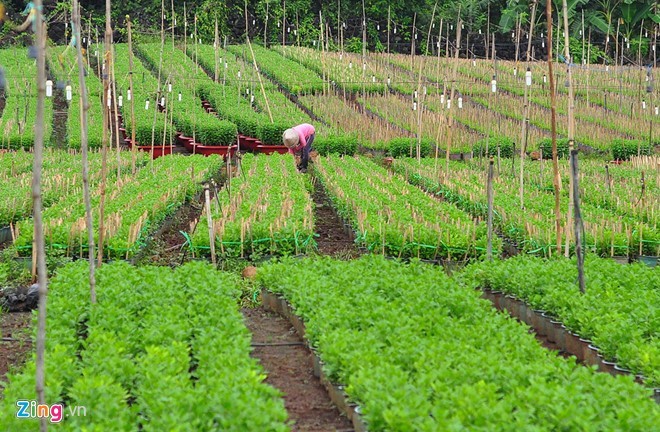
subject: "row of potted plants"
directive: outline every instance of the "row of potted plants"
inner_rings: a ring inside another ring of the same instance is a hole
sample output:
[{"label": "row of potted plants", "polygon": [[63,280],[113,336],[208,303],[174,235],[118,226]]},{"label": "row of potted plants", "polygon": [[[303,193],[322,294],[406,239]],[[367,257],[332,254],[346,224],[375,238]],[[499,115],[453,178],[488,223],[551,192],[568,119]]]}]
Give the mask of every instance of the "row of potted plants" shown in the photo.
[{"label": "row of potted plants", "polygon": [[[152,168],[143,168],[134,175],[107,185],[105,212],[104,234],[107,256],[111,258],[128,258],[140,249],[147,235],[151,233],[163,219],[175,211],[183,202],[201,189],[200,182],[211,177],[218,172],[223,163],[221,158],[205,158],[201,156],[173,156],[155,161]],[[85,209],[81,193],[66,195],[43,212],[44,226],[47,247],[66,251],[69,256],[82,256],[87,247],[86,235]],[[32,221],[28,219],[18,223],[18,235],[15,243],[22,254],[30,254],[33,234]],[[99,205],[101,192],[98,186],[91,189],[91,199],[93,208]],[[98,241],[99,223],[99,215],[95,213],[93,217],[96,241]]]},{"label": "row of potted plants", "polygon": [[[214,191],[216,196],[211,205],[212,229],[216,254],[221,257],[247,257],[256,258],[265,255],[295,255],[309,251],[314,247],[314,216],[307,177],[298,175],[294,160],[291,156],[274,154],[268,158],[246,154],[241,159],[235,176],[225,184],[223,190]],[[191,239],[190,246],[195,254],[206,255],[210,250],[210,235],[205,212],[197,225]]]},{"label": "row of potted plants", "polygon": [[[181,427],[182,421],[192,430],[205,431],[219,430],[234,431],[257,430],[286,431],[287,414],[278,391],[263,383],[263,371],[256,360],[250,357],[250,336],[237,305],[239,282],[235,275],[219,272],[207,263],[191,263],[173,270],[166,267],[132,267],[125,263],[108,264],[97,270],[98,302],[92,306],[89,301],[88,269],[84,260],[62,268],[51,282],[48,303],[48,343],[46,349],[46,400],[50,405],[65,402],[58,425],[65,430],[173,430]],[[0,421],[3,430],[28,431],[38,427],[39,418],[25,419],[16,417],[16,401],[29,399],[34,391],[35,361],[30,359],[21,373],[12,374],[3,392]],[[67,415],[69,407],[85,407],[85,415]]]},{"label": "row of potted plants", "polygon": [[[397,257],[417,257],[427,259],[463,260],[484,255],[486,250],[486,231],[484,223],[475,223],[471,216],[453,204],[439,201],[406,182],[404,178],[391,173],[363,157],[340,157],[332,155],[315,162],[315,170],[326,189],[340,216],[351,225],[357,234],[357,242],[371,251]],[[494,240],[495,254],[500,246],[499,239]]]},{"label": "row of potted plants", "polygon": [[320,356],[325,375],[345,389],[351,401],[356,403],[369,431],[448,430],[452,429],[483,430],[533,429],[618,430],[647,430],[660,420],[660,410],[650,397],[650,391],[638,385],[629,377],[613,377],[579,365],[542,347],[524,325],[494,310],[475,290],[469,289],[446,276],[439,268],[416,263],[406,265],[377,256],[365,256],[354,261],[339,261],[326,258],[285,261],[260,268],[256,278],[267,289],[285,298],[305,324],[305,337]]}]

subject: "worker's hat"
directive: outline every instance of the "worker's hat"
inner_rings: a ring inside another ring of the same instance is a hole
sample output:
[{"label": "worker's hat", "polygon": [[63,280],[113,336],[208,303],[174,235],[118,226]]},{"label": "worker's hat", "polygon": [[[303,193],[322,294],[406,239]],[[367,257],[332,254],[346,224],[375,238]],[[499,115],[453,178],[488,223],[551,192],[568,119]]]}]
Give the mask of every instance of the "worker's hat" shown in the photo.
[{"label": "worker's hat", "polygon": [[299,136],[297,132],[292,128],[288,128],[290,129],[285,130],[283,134],[283,142],[286,147],[290,148],[294,148],[298,146],[299,142]]}]

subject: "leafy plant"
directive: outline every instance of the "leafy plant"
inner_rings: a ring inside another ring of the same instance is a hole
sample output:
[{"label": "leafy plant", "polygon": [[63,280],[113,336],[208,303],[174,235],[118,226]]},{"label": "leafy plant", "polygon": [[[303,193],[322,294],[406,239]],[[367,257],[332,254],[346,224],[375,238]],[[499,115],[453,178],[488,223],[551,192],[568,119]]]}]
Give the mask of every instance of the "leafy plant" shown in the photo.
[{"label": "leafy plant", "polygon": [[325,156],[331,154],[352,156],[357,152],[358,142],[356,138],[349,136],[337,136],[333,136],[314,138],[313,147],[320,155]]}]

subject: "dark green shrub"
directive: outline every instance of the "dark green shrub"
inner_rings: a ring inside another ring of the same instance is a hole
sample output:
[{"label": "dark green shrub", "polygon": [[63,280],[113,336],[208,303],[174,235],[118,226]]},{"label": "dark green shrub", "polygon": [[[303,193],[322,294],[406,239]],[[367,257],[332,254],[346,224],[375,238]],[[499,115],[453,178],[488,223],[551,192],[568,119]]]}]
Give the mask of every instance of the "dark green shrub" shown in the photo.
[{"label": "dark green shrub", "polygon": [[[500,149],[500,157],[505,158],[511,158],[514,151],[514,142],[509,138],[501,136],[497,137],[491,137],[488,141],[488,156],[497,157],[498,144]],[[474,156],[482,155],[480,156],[486,156],[486,138],[485,138],[474,144]]]},{"label": "dark green shrub", "polygon": [[325,156],[330,154],[345,155],[353,155],[356,153],[358,146],[357,138],[350,136],[332,136],[328,137],[316,137],[312,146],[320,155]]},{"label": "dark green shrub", "polygon": [[[396,138],[391,140],[388,145],[388,155],[394,157],[405,157],[410,156],[411,148],[412,146],[412,156],[416,156],[417,138]],[[434,141],[430,139],[422,139],[421,142],[420,149],[421,157],[426,157],[431,154],[435,147]]]},{"label": "dark green shrub", "polygon": [[285,130],[291,126],[280,123],[263,123],[258,125],[257,130],[257,137],[263,144],[268,145],[283,145],[282,136]]},{"label": "dark green shrub", "polygon": [[648,141],[616,139],[612,141],[611,147],[611,151],[613,159],[624,160],[630,159],[630,157],[638,155],[638,147],[641,155],[651,155],[653,149]]},{"label": "dark green shrub", "polygon": [[[542,154],[544,159],[552,159],[552,142],[550,138],[545,138],[539,141],[538,146],[539,150],[542,150]],[[561,139],[557,139],[557,150],[559,158],[567,158],[569,155],[569,141],[566,137]]]}]

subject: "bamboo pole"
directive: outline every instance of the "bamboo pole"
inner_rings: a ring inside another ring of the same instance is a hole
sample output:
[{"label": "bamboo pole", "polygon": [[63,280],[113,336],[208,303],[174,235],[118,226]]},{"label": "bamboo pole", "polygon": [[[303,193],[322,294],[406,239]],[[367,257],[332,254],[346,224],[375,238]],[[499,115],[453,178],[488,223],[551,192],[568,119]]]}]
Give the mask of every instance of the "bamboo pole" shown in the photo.
[{"label": "bamboo pole", "polygon": [[[155,132],[158,109],[159,98],[161,94],[161,79],[163,59],[165,38],[164,25],[164,0],[161,0],[161,31],[160,33],[161,37],[160,54],[158,71],[157,82],[157,89],[156,98],[154,106],[154,113],[152,123],[152,132],[150,153],[151,155],[151,168],[153,172],[154,166],[154,157],[155,137],[156,139]],[[195,33],[195,47],[197,44],[197,36]]]},{"label": "bamboo pole", "polygon": [[135,97],[133,85],[133,63],[132,38],[132,24],[128,15],[127,17],[128,44],[129,60],[129,84],[130,100],[131,128],[131,140],[132,144],[131,148],[132,156],[132,174],[136,174],[136,159],[137,155],[136,132],[134,102]]},{"label": "bamboo pole", "polygon": [[[566,58],[567,64],[568,96],[568,132],[569,152],[572,152],[574,148],[575,126],[574,109],[574,93],[571,66],[571,61],[569,45],[568,24],[568,13],[567,0],[562,1],[564,29],[564,53]],[[569,176],[569,199],[567,219],[567,226],[571,225],[573,216],[572,211],[572,206],[574,202],[573,195],[574,190],[573,185],[573,177]],[[565,256],[569,256],[569,236],[567,232],[566,239],[565,250],[564,252]],[[569,163],[573,164],[573,158],[571,158]]]},{"label": "bamboo pole", "polygon": [[99,209],[99,241],[97,259],[97,266],[101,267],[103,258],[105,229],[105,206],[107,173],[107,149],[109,141],[112,138],[108,136],[110,129],[110,114],[108,104],[108,91],[110,88],[109,62],[112,50],[111,43],[111,35],[112,31],[111,22],[111,0],[106,0],[105,7],[106,16],[104,40],[104,55],[103,82],[104,86],[103,99],[104,120],[103,129],[104,130],[102,142],[102,178],[100,190],[101,194]]},{"label": "bamboo pole", "polygon": [[246,34],[245,34],[246,40],[251,53],[254,69],[258,79],[260,87],[266,106],[269,117],[271,123],[274,123],[274,121],[269,102],[268,98],[266,94],[262,79],[261,74],[256,61],[256,57],[253,50],[248,33],[247,22],[248,17],[247,12],[247,2],[246,0],[245,5]]},{"label": "bamboo pole", "polygon": [[556,103],[555,86],[553,70],[552,45],[552,0],[546,0],[547,36],[548,54],[547,58],[551,103],[551,128],[553,171],[554,175],[553,182],[555,198],[555,217],[556,239],[556,250],[559,255],[561,252],[561,223],[560,200],[561,183],[558,164],[556,124]]},{"label": "bamboo pole", "polygon": [[487,203],[488,207],[487,220],[487,257],[488,261],[493,261],[492,250],[493,222],[493,174],[493,166],[494,162],[492,158],[490,158],[488,167],[487,184]]},{"label": "bamboo pole", "polygon": [[205,207],[207,218],[207,222],[209,234],[209,240],[211,257],[211,261],[214,266],[216,265],[215,242],[215,234],[214,225],[211,213],[211,209],[210,194],[209,185],[205,183],[204,189],[205,203]]},{"label": "bamboo pole", "polygon": [[[520,152],[520,172],[519,181],[520,185],[519,190],[520,208],[524,209],[524,162],[527,145],[527,137],[528,121],[530,114],[530,104],[529,100],[530,96],[531,86],[527,84],[527,74],[531,74],[530,64],[531,54],[531,49],[535,17],[538,0],[534,0],[532,7],[532,13],[530,23],[530,27],[529,36],[526,54],[526,66],[524,90],[524,115],[521,129]],[[513,157],[512,159],[512,166],[513,164]]]},{"label": "bamboo pole", "polygon": [[575,250],[577,259],[579,288],[581,293],[585,293],[584,268],[584,256],[582,248],[583,227],[583,223],[580,210],[579,187],[578,166],[578,151],[574,149],[570,152],[571,164],[571,171],[573,194],[573,205],[575,213],[575,220],[574,227],[576,244],[575,245]]},{"label": "bamboo pole", "polygon": [[[81,109],[81,140],[83,195],[84,195],[86,223],[88,236],[89,266],[90,300],[92,304],[96,303],[95,279],[94,244],[94,234],[90,192],[89,185],[88,139],[88,112],[90,107],[88,97],[85,76],[85,69],[83,60],[81,43],[76,43],[77,59],[79,72],[78,77],[80,92],[79,98]],[[73,0],[73,20],[76,30],[75,37],[77,41],[81,41],[80,32],[80,13],[78,0]]]},{"label": "bamboo pole", "polygon": [[[46,77],[45,52],[46,44],[46,30],[42,15],[42,0],[35,0],[35,7],[36,15],[35,22],[36,28],[34,42],[37,54],[37,97],[35,127],[34,156],[32,180],[32,189],[34,232],[34,236],[37,253],[38,297],[38,330],[36,342],[36,371],[35,375],[38,404],[45,404],[45,350],[48,284],[46,263],[44,231],[42,213],[42,192],[41,188],[43,159],[45,103],[46,91],[45,85]],[[46,417],[40,417],[40,431],[46,431],[48,423]]]},{"label": "bamboo pole", "polygon": [[218,83],[219,77],[219,38],[218,21],[216,16],[215,22],[214,33],[214,59],[215,63],[214,68],[214,82]]},{"label": "bamboo pole", "polygon": [[[455,92],[455,88],[457,77],[457,71],[459,59],[461,35],[462,24],[462,20],[460,17],[461,8],[459,4],[456,33],[456,44],[454,54],[454,61],[451,80],[450,100],[454,100]],[[447,132],[446,155],[446,175],[449,176],[449,161],[453,135],[453,107],[449,105],[447,124],[448,129]],[[455,102],[454,105],[458,105]]]}]

